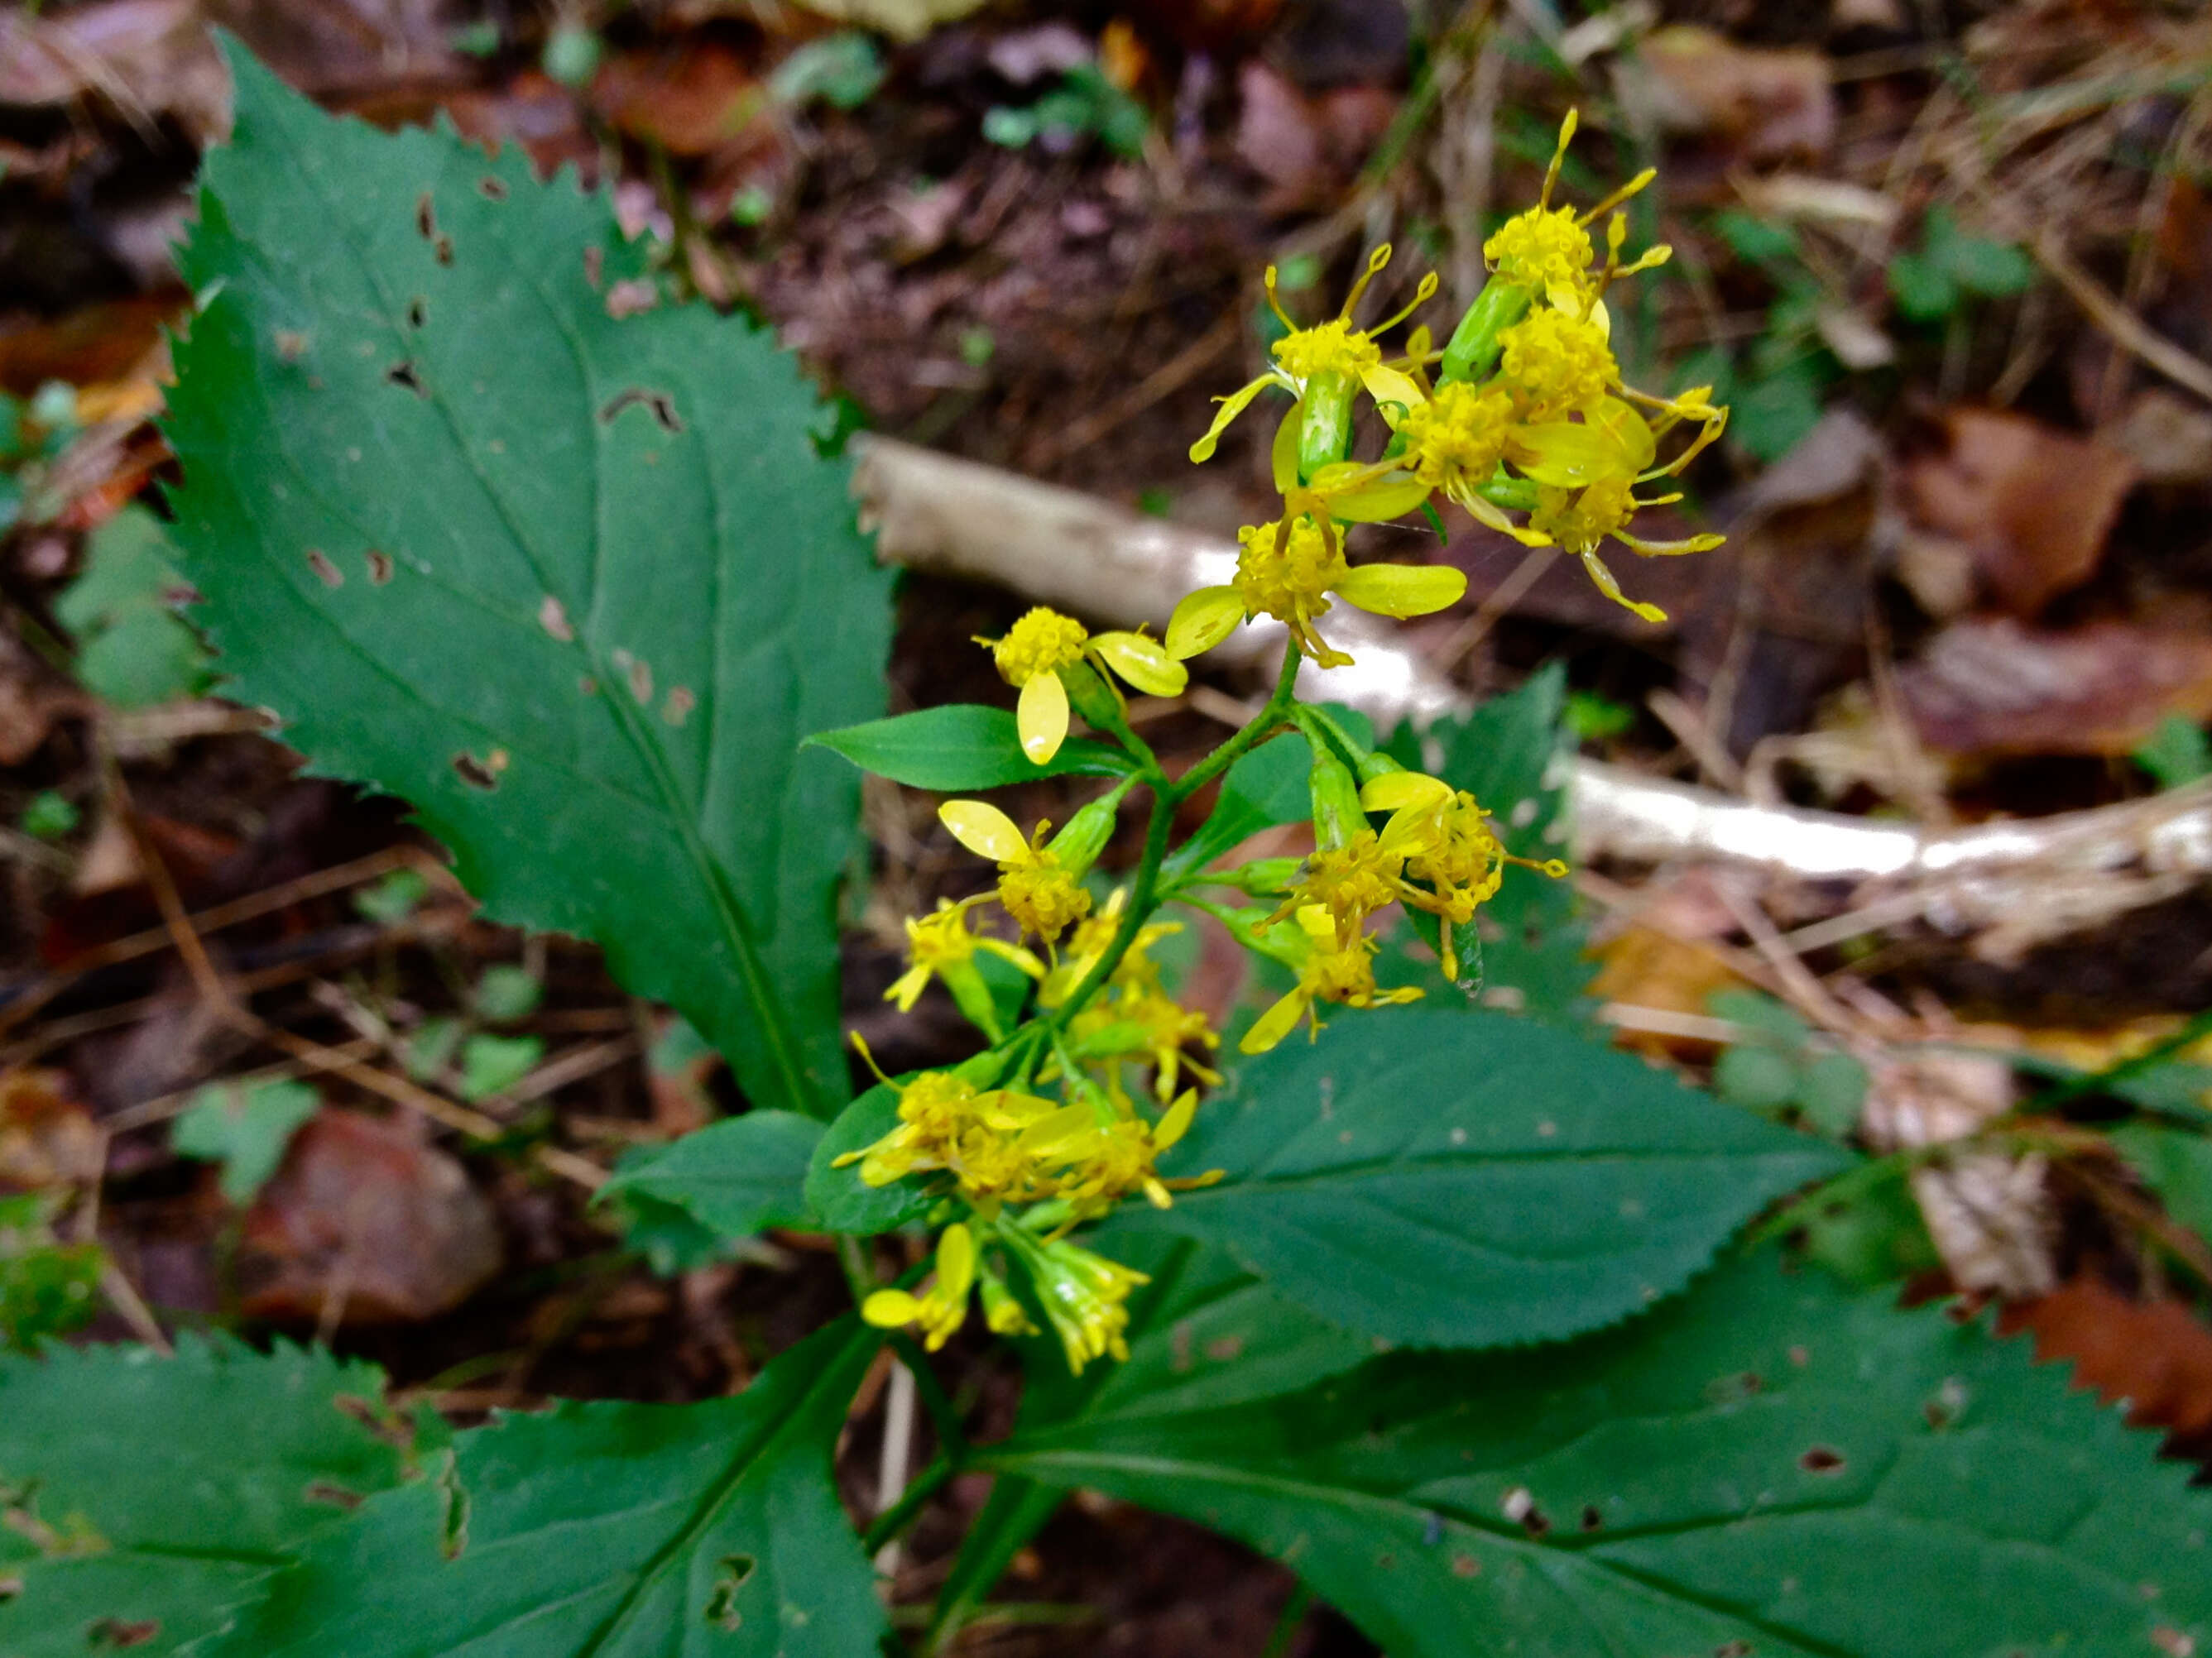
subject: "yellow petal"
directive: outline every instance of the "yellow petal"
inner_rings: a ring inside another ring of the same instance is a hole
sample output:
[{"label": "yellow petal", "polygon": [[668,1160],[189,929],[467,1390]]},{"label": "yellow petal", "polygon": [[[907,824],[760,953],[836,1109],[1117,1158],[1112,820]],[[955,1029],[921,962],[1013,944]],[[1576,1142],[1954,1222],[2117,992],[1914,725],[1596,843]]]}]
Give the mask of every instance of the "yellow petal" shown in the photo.
[{"label": "yellow petal", "polygon": [[1271,449],[1271,465],[1277,494],[1287,495],[1299,484],[1297,467],[1299,442],[1302,427],[1303,402],[1294,400],[1279,428]]},{"label": "yellow petal", "polygon": [[1182,693],[1188,682],[1188,671],[1158,641],[1136,633],[1115,631],[1093,635],[1090,647],[1126,681],[1150,695],[1170,697]]},{"label": "yellow petal", "polygon": [[1043,963],[1030,951],[998,938],[984,936],[974,940],[977,949],[988,952],[1010,963],[1031,979],[1042,980],[1047,970]]},{"label": "yellow petal", "polygon": [[1201,463],[1210,459],[1216,450],[1220,434],[1267,386],[1276,383],[1271,374],[1254,380],[1220,401],[1221,406],[1207,432],[1190,446],[1189,458],[1194,463]]},{"label": "yellow petal", "polygon": [[1409,807],[1424,808],[1440,804],[1453,795],[1451,786],[1433,776],[1410,771],[1384,773],[1368,780],[1360,790],[1360,805],[1368,811],[1396,811]]},{"label": "yellow petal", "polygon": [[[1363,384],[1394,429],[1403,415],[1425,401],[1417,384],[1402,371],[1379,364],[1364,373]],[[1399,405],[1395,412],[1390,404]]]},{"label": "yellow petal", "polygon": [[1042,765],[1052,760],[1067,734],[1069,711],[1066,689],[1055,671],[1034,675],[1022,689],[1018,704],[1018,732],[1024,753],[1032,762]]},{"label": "yellow petal", "polygon": [[1275,1047],[1294,1029],[1310,1001],[1303,989],[1294,989],[1278,1000],[1257,1020],[1239,1043],[1240,1052],[1249,1055],[1267,1052]]},{"label": "yellow petal", "polygon": [[[997,807],[979,800],[953,800],[944,803],[938,812],[941,821],[963,847],[981,857],[1000,864],[1024,859],[1030,850],[1026,841],[1012,821]],[[1028,689],[1024,687],[1023,703],[1028,702]],[[1049,677],[1058,683],[1055,676],[1038,676],[1039,679]],[[1024,732],[1024,749],[1030,747]]]},{"label": "yellow petal", "polygon": [[1462,597],[1468,586],[1465,573],[1446,566],[1412,566],[1375,564],[1354,568],[1336,582],[1331,590],[1360,610],[1398,618],[1422,616],[1445,609]]},{"label": "yellow petal", "polygon": [[1065,1106],[1024,1128],[1018,1144],[1024,1153],[1043,1155],[1073,1147],[1097,1136],[1097,1122],[1088,1105]]},{"label": "yellow petal", "polygon": [[921,1305],[918,1299],[904,1291],[889,1289],[874,1291],[865,1301],[860,1310],[864,1321],[877,1327],[898,1328],[912,1323],[921,1315]]},{"label": "yellow petal", "polygon": [[1390,474],[1371,484],[1328,497],[1328,510],[1334,518],[1346,522],[1362,523],[1388,522],[1417,508],[1430,495],[1430,487],[1419,479],[1402,474]]},{"label": "yellow petal", "polygon": [[1167,630],[1164,645],[1167,654],[1179,660],[1199,655],[1221,643],[1245,618],[1242,596],[1235,587],[1224,586],[1201,588],[1185,597],[1176,607]]},{"label": "yellow petal", "polygon": [[1601,592],[1648,623],[1659,623],[1667,620],[1666,613],[1656,606],[1643,602],[1632,600],[1624,595],[1609,569],[1593,552],[1585,552],[1581,556],[1588,572]]},{"label": "yellow petal", "polygon": [[910,1011],[929,981],[932,971],[927,966],[917,965],[908,969],[885,993],[884,999],[895,1002],[902,1013]]},{"label": "yellow petal", "polygon": [[940,1237],[936,1255],[938,1280],[937,1295],[942,1300],[955,1303],[963,1302],[974,1279],[977,1254],[972,1235],[966,1224],[956,1224],[947,1227]]},{"label": "yellow petal", "polygon": [[1471,493],[1461,498],[1462,503],[1479,522],[1496,531],[1508,535],[1525,545],[1534,548],[1553,545],[1550,535],[1526,528],[1509,518],[1502,509],[1478,494]]},{"label": "yellow petal", "polygon": [[1194,1119],[1198,1100],[1196,1091],[1186,1090],[1166,1111],[1153,1129],[1152,1138],[1155,1149],[1164,1150],[1176,1144],[1187,1133]]}]

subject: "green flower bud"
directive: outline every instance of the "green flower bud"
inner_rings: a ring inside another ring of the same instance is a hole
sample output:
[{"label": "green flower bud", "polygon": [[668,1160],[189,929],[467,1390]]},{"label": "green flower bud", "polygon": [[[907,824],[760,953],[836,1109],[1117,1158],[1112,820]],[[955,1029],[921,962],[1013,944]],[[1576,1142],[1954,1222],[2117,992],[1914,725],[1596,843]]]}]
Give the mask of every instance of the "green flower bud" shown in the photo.
[{"label": "green flower bud", "polygon": [[1315,757],[1310,775],[1313,822],[1317,844],[1325,849],[1343,847],[1369,826],[1358,798],[1359,785],[1352,772],[1327,744],[1313,744]]},{"label": "green flower bud", "polygon": [[1493,281],[1486,286],[1462,318],[1446,346],[1439,369],[1439,382],[1469,380],[1487,375],[1497,362],[1500,351],[1499,335],[1526,314],[1533,297],[1528,288]]},{"label": "green flower bud", "polygon": [[1354,401],[1360,382],[1343,372],[1328,371],[1312,376],[1301,404],[1298,453],[1299,481],[1308,482],[1322,467],[1344,460],[1349,453],[1353,431]]},{"label": "green flower bud", "polygon": [[1110,839],[1117,821],[1118,808],[1135,780],[1126,780],[1109,793],[1080,807],[1046,846],[1062,870],[1078,879],[1088,872]]},{"label": "green flower bud", "polygon": [[1060,668],[1059,675],[1073,708],[1095,728],[1111,731],[1121,726],[1125,720],[1125,707],[1117,690],[1086,660]]}]

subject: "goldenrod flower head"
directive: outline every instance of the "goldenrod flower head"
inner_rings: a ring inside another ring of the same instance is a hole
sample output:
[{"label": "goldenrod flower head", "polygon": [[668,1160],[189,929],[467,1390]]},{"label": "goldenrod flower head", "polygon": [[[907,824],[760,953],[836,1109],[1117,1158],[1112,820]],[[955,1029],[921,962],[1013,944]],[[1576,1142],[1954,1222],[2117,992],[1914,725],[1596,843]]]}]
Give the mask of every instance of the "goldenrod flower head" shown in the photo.
[{"label": "goldenrod flower head", "polygon": [[1151,1280],[1146,1274],[1133,1271],[1066,1240],[1040,1241],[1017,1226],[1007,1226],[1000,1233],[1027,1270],[1040,1303],[1060,1342],[1072,1372],[1079,1375],[1086,1363],[1109,1354],[1116,1359],[1127,1358],[1126,1303],[1131,1290]]},{"label": "goldenrod flower head", "polygon": [[1313,947],[1300,965],[1298,983],[1259,1017],[1240,1043],[1240,1050],[1249,1055],[1266,1052],[1278,1045],[1304,1018],[1310,1019],[1314,1035],[1322,1028],[1314,1004],[1323,1000],[1359,1009],[1415,1000],[1424,993],[1418,987],[1379,990],[1373,977],[1372,959],[1376,948],[1373,939],[1362,936],[1344,945],[1337,941],[1334,920],[1320,906],[1308,906],[1297,911],[1295,918]]},{"label": "goldenrod flower head", "polygon": [[1432,397],[1412,407],[1397,428],[1407,442],[1406,459],[1423,483],[1457,495],[1489,482],[1497,471],[1516,416],[1511,394],[1498,386],[1479,387],[1466,382],[1452,382],[1438,386]]},{"label": "goldenrod flower head", "polygon": [[1330,594],[1363,610],[1402,618],[1446,609],[1466,592],[1465,574],[1448,567],[1375,564],[1352,568],[1346,562],[1336,527],[1326,519],[1302,514],[1240,530],[1237,576],[1231,585],[1199,589],[1182,601],[1170,623],[1167,638],[1170,654],[1185,658],[1213,648],[1242,622],[1266,614],[1284,623],[1303,653],[1322,666],[1347,665],[1352,659],[1330,647],[1314,629],[1313,622],[1332,608]]},{"label": "goldenrod flower head", "polygon": [[1300,877],[1278,915],[1285,916],[1316,909],[1328,916],[1338,948],[1347,948],[1362,935],[1366,920],[1401,898],[1404,886],[1400,878],[1407,851],[1402,840],[1389,839],[1365,829],[1340,847],[1318,849],[1308,858]]},{"label": "goldenrod flower head", "polygon": [[1513,217],[1483,244],[1483,252],[1497,280],[1529,288],[1563,308],[1578,308],[1586,295],[1595,251],[1584,227],[1571,208],[1537,205]]},{"label": "goldenrod flower head", "polygon": [[1593,319],[1542,307],[1501,333],[1503,379],[1516,397],[1523,421],[1554,420],[1595,401],[1619,385],[1620,377],[1603,326]]},{"label": "goldenrod flower head", "polygon": [[1065,740],[1069,723],[1068,695],[1060,674],[1088,658],[1103,670],[1109,668],[1140,690],[1163,697],[1179,695],[1188,683],[1188,672],[1156,642],[1139,632],[1112,631],[1092,635],[1079,623],[1046,607],[1034,607],[1018,620],[999,641],[978,637],[975,641],[991,649],[1001,677],[1021,692],[1018,703],[1018,732],[1025,755],[1036,764],[1048,763]]},{"label": "goldenrod flower head", "polygon": [[963,978],[974,975],[973,957],[980,949],[1006,960],[1032,978],[1042,979],[1044,968],[1030,952],[997,938],[974,934],[969,929],[967,912],[981,900],[972,897],[956,903],[941,898],[935,911],[928,916],[907,919],[903,923],[908,942],[908,970],[885,992],[885,999],[895,1002],[902,1012],[910,1011],[933,977],[943,978],[957,995],[963,987]]},{"label": "goldenrod flower head", "polygon": [[1386,319],[1365,329],[1353,327],[1352,317],[1370,282],[1389,264],[1392,250],[1387,243],[1371,252],[1364,273],[1353,284],[1337,317],[1310,327],[1300,327],[1279,303],[1276,269],[1268,266],[1263,281],[1268,302],[1287,332],[1273,348],[1273,365],[1263,374],[1220,401],[1221,408],[1206,433],[1191,446],[1190,458],[1196,464],[1212,458],[1227,426],[1268,386],[1277,386],[1302,401],[1323,377],[1334,376],[1352,386],[1365,382],[1382,367],[1382,355],[1374,338],[1398,324],[1434,294],[1439,282],[1432,272],[1421,279],[1412,303]]},{"label": "goldenrod flower head", "polygon": [[1644,556],[1675,556],[1711,550],[1725,539],[1716,534],[1703,534],[1670,542],[1655,542],[1631,534],[1626,528],[1639,507],[1664,504],[1677,495],[1643,502],[1633,496],[1628,478],[1602,477],[1579,491],[1552,487],[1539,487],[1537,503],[1530,516],[1530,527],[1578,556],[1601,592],[1648,622],[1663,622],[1667,615],[1655,605],[1626,598],[1607,566],[1595,556],[1598,544],[1609,535]]},{"label": "goldenrod flower head", "polygon": [[1000,871],[998,895],[1000,904],[1026,933],[1034,933],[1049,946],[1065,929],[1091,914],[1092,898],[1043,842],[1050,823],[1040,822],[1026,841],[1012,821],[996,807],[982,801],[953,800],[939,807],[940,819],[965,848],[997,863]]},{"label": "goldenrod flower head", "polygon": [[1175,1096],[1183,1068],[1210,1085],[1219,1084],[1220,1074],[1187,1055],[1184,1050],[1192,1045],[1208,1050],[1218,1048],[1220,1038],[1202,1011],[1187,1008],[1157,989],[1147,988],[1126,994],[1110,1011],[1115,1020],[1132,1025],[1142,1033],[1142,1049],[1155,1065],[1155,1095],[1164,1104]]},{"label": "goldenrod flower head", "polygon": [[1049,1121],[1060,1109],[1048,1102],[1026,1095],[1011,1094],[1004,1097],[1017,1106],[994,1120],[984,1121],[961,1135],[949,1152],[945,1165],[957,1180],[960,1194],[980,1215],[994,1215],[1002,1204],[1031,1202],[1054,1195],[1060,1190],[1048,1159],[1038,1155],[1031,1133],[1041,1124]]},{"label": "goldenrod flower head", "polygon": [[1005,1282],[995,1272],[985,1267],[979,1274],[977,1285],[986,1316],[987,1325],[993,1333],[1002,1335],[1036,1334],[1036,1327]]},{"label": "goldenrod flower head", "polygon": [[1507,853],[1474,795],[1424,774],[1398,771],[1371,778],[1362,788],[1361,803],[1369,811],[1389,811],[1393,815],[1381,839],[1406,847],[1404,873],[1409,884],[1400,893],[1402,902],[1437,916],[1439,925],[1441,964],[1446,977],[1456,981],[1459,975],[1452,929],[1472,923],[1480,905],[1496,895],[1508,863],[1536,868],[1557,879],[1569,872],[1559,859],[1535,865]]},{"label": "goldenrod flower head", "polygon": [[878,1290],[864,1301],[860,1312],[865,1321],[879,1328],[897,1328],[916,1324],[923,1332],[926,1347],[933,1351],[942,1348],[964,1321],[969,1294],[976,1278],[976,1249],[971,1232],[963,1223],[947,1226],[937,1246],[934,1280],[920,1297],[896,1289]]}]

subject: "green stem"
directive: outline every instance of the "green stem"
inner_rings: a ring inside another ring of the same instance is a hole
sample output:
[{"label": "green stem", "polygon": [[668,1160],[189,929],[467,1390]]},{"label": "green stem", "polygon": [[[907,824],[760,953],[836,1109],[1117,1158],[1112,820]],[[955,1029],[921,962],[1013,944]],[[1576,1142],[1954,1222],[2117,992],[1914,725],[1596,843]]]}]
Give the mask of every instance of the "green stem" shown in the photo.
[{"label": "green stem", "polygon": [[1295,689],[1301,654],[1295,641],[1286,641],[1285,655],[1276,685],[1268,703],[1254,720],[1236,732],[1172,786],[1176,805],[1188,799],[1285,721],[1296,700]]},{"label": "green stem", "polygon": [[1300,1579],[1285,1602],[1274,1629],[1262,1653],[1262,1658],[1284,1658],[1305,1621],[1316,1597],[1311,1587]]},{"label": "green stem", "polygon": [[917,1517],[921,1510],[956,1472],[957,1464],[949,1454],[942,1450],[908,1485],[898,1499],[872,1522],[862,1539],[862,1549],[872,1557]]}]

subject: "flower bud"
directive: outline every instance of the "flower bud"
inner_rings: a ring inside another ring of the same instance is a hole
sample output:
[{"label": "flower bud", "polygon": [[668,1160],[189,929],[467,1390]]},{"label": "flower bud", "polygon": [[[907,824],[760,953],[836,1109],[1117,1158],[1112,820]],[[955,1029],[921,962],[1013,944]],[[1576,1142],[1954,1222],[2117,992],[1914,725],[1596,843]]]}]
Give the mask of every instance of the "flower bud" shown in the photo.
[{"label": "flower bud", "polygon": [[1499,337],[1504,329],[1519,321],[1528,310],[1532,300],[1531,289],[1519,285],[1492,281],[1487,284],[1465,313],[1445,348],[1438,374],[1440,383],[1469,380],[1487,375],[1497,361],[1501,349]]},{"label": "flower bud", "polygon": [[1119,694],[1088,660],[1061,668],[1058,673],[1072,705],[1092,726],[1103,730],[1112,730],[1124,722],[1125,708]]},{"label": "flower bud", "polygon": [[1359,800],[1359,786],[1352,771],[1326,742],[1313,743],[1314,760],[1310,776],[1313,822],[1317,844],[1323,848],[1341,847],[1369,826]]},{"label": "flower bud", "polygon": [[1047,849],[1069,876],[1079,879],[1091,869],[1113,834],[1121,803],[1135,780],[1130,778],[1110,792],[1079,809],[1048,844]]},{"label": "flower bud", "polygon": [[1322,467],[1343,461],[1349,453],[1353,431],[1354,398],[1361,383],[1347,374],[1333,370],[1315,374],[1309,381],[1302,401],[1298,446],[1298,471],[1301,483],[1310,482]]}]

